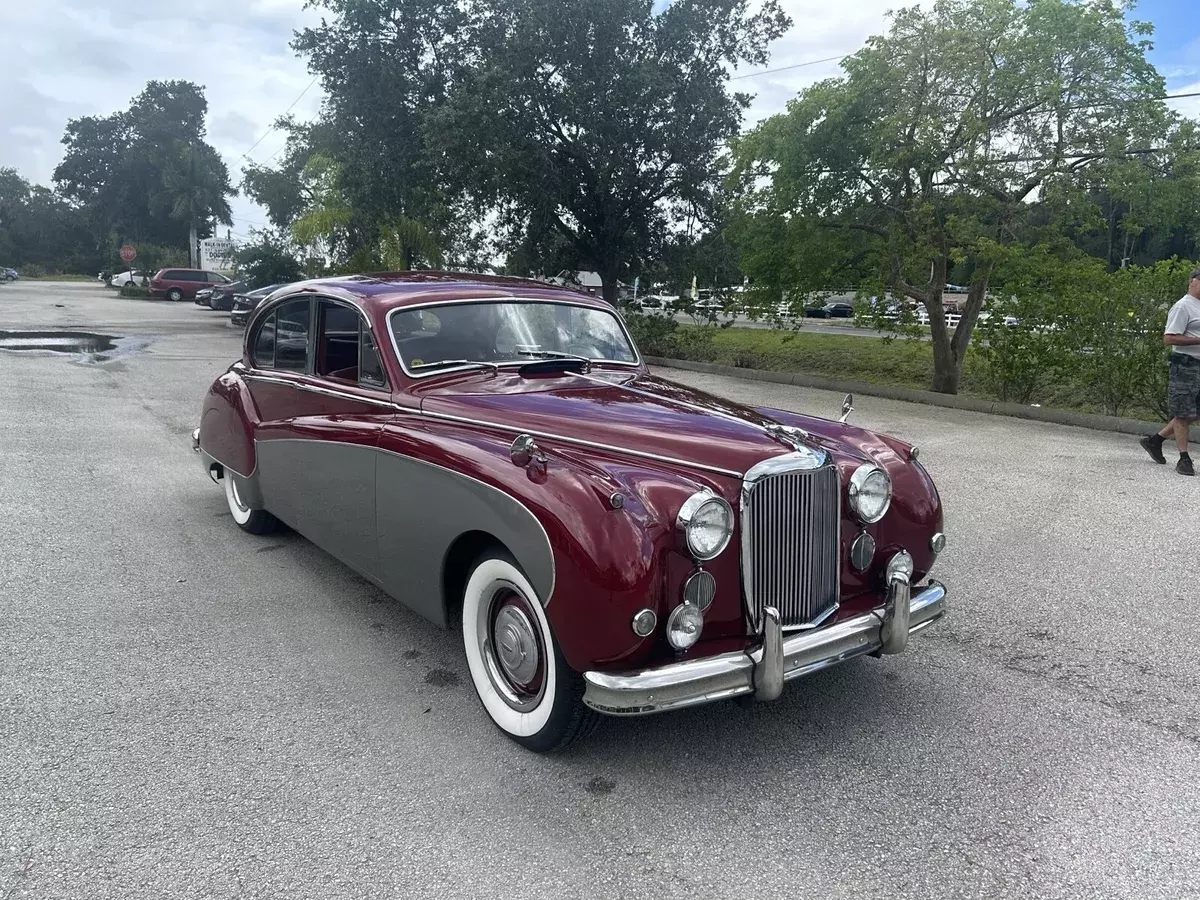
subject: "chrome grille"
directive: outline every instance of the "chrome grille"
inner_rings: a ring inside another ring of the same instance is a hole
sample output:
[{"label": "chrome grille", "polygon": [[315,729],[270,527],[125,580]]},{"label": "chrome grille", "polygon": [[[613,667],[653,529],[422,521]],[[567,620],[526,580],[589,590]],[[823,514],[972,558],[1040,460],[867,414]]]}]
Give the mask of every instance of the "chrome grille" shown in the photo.
[{"label": "chrome grille", "polygon": [[744,587],[751,621],[756,629],[762,624],[762,608],[772,606],[779,610],[783,627],[794,629],[815,627],[837,608],[839,597],[840,487],[837,467],[827,463],[815,468],[776,471],[751,481],[749,472],[741,494],[742,560]]}]

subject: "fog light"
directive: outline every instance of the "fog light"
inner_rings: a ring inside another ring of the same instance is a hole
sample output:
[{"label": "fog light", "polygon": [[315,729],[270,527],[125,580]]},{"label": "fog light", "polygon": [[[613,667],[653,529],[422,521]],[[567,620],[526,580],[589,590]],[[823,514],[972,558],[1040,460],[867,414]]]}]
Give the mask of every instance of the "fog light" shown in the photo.
[{"label": "fog light", "polygon": [[901,550],[892,557],[887,566],[886,573],[886,580],[890,584],[894,581],[900,580],[907,583],[911,580],[914,568],[913,560],[910,554],[905,550]]},{"label": "fog light", "polygon": [[707,610],[715,596],[715,579],[708,571],[698,570],[688,577],[683,587],[683,598],[684,602],[696,607],[703,612]]},{"label": "fog light", "polygon": [[876,548],[875,539],[868,533],[864,531],[857,536],[850,548],[850,556],[852,564],[857,571],[866,571],[873,559]]},{"label": "fog light", "polygon": [[632,621],[632,629],[638,636],[645,637],[653,633],[657,623],[657,617],[653,609],[645,608],[636,613]]},{"label": "fog light", "polygon": [[667,625],[667,637],[670,644],[677,650],[686,650],[695,644],[699,638],[703,625],[703,615],[697,607],[690,604],[685,603],[676,607],[669,617]]},{"label": "fog light", "polygon": [[930,548],[935,554],[939,554],[944,550],[946,543],[946,538],[944,534],[940,532],[933,534],[930,540]]}]

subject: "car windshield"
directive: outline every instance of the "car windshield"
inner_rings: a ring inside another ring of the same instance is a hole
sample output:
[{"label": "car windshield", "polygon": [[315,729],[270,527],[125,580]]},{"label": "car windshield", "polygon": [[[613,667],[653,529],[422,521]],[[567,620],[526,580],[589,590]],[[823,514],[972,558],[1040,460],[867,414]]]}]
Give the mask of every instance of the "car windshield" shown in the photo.
[{"label": "car windshield", "polygon": [[408,370],[416,372],[467,363],[504,364],[559,357],[635,364],[637,356],[617,316],[605,310],[574,304],[539,301],[456,302],[413,310],[396,310],[390,317],[390,326],[402,361]]}]

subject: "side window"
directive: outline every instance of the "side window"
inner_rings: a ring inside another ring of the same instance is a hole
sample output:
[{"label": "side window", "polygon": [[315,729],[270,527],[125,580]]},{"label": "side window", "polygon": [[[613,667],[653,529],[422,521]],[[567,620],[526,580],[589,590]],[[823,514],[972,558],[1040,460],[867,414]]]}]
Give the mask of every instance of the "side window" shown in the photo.
[{"label": "side window", "polygon": [[308,298],[286,302],[276,311],[275,348],[275,367],[282,370],[305,371],[307,366],[310,318],[310,302]]},{"label": "side window", "polygon": [[275,363],[275,346],[276,314],[273,313],[263,321],[256,336],[252,354],[252,362],[255,367],[264,368],[273,368]]},{"label": "side window", "polygon": [[315,374],[355,383],[358,379],[359,315],[355,309],[327,300],[319,300],[318,335]]},{"label": "side window", "polygon": [[387,387],[387,381],[373,337],[370,331],[364,324],[360,323],[359,382],[365,385]]}]

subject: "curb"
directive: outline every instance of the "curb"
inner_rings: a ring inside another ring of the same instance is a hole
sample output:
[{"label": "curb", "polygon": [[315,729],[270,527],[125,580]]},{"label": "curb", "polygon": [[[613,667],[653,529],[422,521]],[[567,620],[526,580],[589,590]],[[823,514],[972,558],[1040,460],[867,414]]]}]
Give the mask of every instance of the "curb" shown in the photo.
[{"label": "curb", "polygon": [[[744,380],[774,383],[864,395],[945,408],[950,408],[1132,435],[1143,435],[1160,430],[1164,424],[1111,416],[1052,408],[1036,407],[864,382],[833,379],[793,372],[750,369],[711,363],[644,356],[645,362],[650,365],[725,376]],[[1191,427],[1191,440],[1200,444],[1200,427]]]}]

